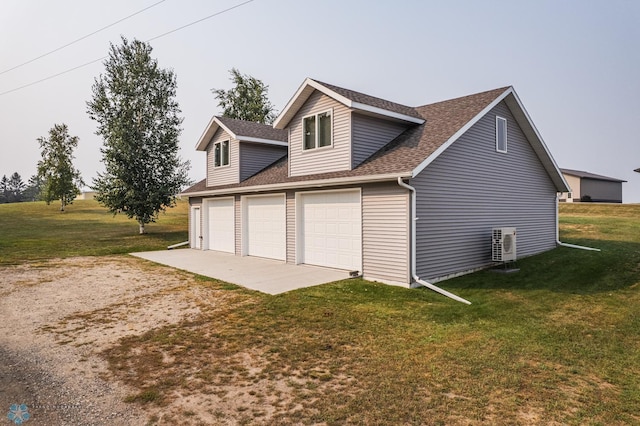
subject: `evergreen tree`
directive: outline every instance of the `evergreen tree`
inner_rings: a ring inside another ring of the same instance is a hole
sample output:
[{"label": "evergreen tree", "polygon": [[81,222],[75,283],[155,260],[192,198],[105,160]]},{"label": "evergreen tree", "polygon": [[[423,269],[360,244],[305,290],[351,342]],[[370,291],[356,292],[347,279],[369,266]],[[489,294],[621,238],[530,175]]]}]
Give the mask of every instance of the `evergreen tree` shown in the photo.
[{"label": "evergreen tree", "polygon": [[42,187],[41,181],[37,174],[30,177],[28,181],[25,189],[23,192],[23,196],[24,200],[29,201],[38,201],[42,198],[40,197],[41,189],[41,185]]},{"label": "evergreen tree", "polygon": [[77,136],[70,136],[66,124],[56,125],[49,130],[49,138],[42,137],[38,139],[41,149],[42,160],[38,161],[38,176],[42,183],[41,198],[49,204],[52,200],[61,200],[61,211],[64,211],[66,205],[71,204],[76,196],[80,193],[80,188],[84,183],[78,170],[73,167],[73,152],[77,145],[79,140]]},{"label": "evergreen tree", "polygon": [[233,68],[230,70],[231,80],[236,86],[228,91],[221,89],[212,89],[212,92],[219,101],[219,105],[223,110],[223,116],[231,118],[267,124],[271,124],[276,119],[275,109],[267,97],[268,91],[268,86],[258,79],[247,75],[242,75],[237,69]]},{"label": "evergreen tree", "polygon": [[106,171],[94,179],[93,188],[97,192],[96,199],[114,214],[122,213],[138,221],[140,234],[145,233],[145,224],[155,221],[160,211],[175,205],[176,196],[187,183],[188,162],[182,162],[178,154],[178,139],[182,120],[178,115],[180,111],[176,98],[176,78],[173,71],[160,68],[156,60],[151,57],[152,47],[147,43],[136,40],[130,42],[123,37],[121,46],[111,45],[108,59],[104,63],[106,72],[94,80],[92,100],[87,103],[89,116],[98,123],[97,134],[103,138],[104,144],[101,150]]},{"label": "evergreen tree", "polygon": [[19,202],[23,201],[23,192],[26,186],[23,181],[20,175],[16,172],[12,174],[7,184],[9,201],[7,202]]},{"label": "evergreen tree", "polygon": [[8,180],[5,174],[0,180],[0,203],[7,203],[8,201]]}]

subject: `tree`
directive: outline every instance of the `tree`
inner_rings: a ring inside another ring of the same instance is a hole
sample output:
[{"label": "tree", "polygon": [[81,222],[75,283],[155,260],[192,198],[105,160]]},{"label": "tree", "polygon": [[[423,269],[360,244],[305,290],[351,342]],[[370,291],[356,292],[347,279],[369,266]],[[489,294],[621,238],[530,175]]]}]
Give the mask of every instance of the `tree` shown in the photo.
[{"label": "tree", "polygon": [[0,180],[0,203],[7,203],[8,201],[8,197],[9,193],[8,188],[8,180],[5,174],[3,176]]},{"label": "tree", "polygon": [[151,57],[152,47],[147,43],[136,40],[130,42],[123,37],[121,46],[110,45],[109,57],[105,62],[105,73],[94,80],[92,101],[87,102],[89,116],[99,124],[96,134],[102,137],[104,144],[101,150],[106,171],[94,179],[93,188],[97,192],[96,199],[114,214],[123,213],[138,221],[140,234],[145,233],[145,224],[155,221],[160,211],[175,205],[177,195],[183,186],[189,183],[187,176],[189,162],[183,162],[178,155],[178,141],[182,119],[178,115],[180,111],[176,98],[176,78],[173,71],[160,68],[156,60]]},{"label": "tree", "polygon": [[219,101],[219,105],[223,110],[223,116],[231,118],[267,124],[271,124],[276,119],[275,109],[267,97],[268,87],[262,81],[247,75],[242,75],[237,69],[233,68],[230,70],[231,80],[236,86],[228,91],[221,89],[212,89],[212,92]]},{"label": "tree", "polygon": [[69,136],[67,124],[54,125],[49,131],[49,138],[42,137],[38,138],[41,150],[42,159],[38,163],[38,176],[42,183],[41,192],[42,199],[48,204],[55,200],[60,200],[61,204],[60,211],[64,211],[66,205],[72,204],[74,198],[80,193],[80,189],[84,184],[79,171],[73,167],[73,151],[77,147],[79,139],[77,136]]},{"label": "tree", "polygon": [[23,192],[26,186],[22,180],[21,176],[16,172],[13,173],[8,181],[8,190],[9,202],[21,202],[23,199]]},{"label": "tree", "polygon": [[23,192],[23,196],[24,200],[31,201],[37,201],[41,199],[40,196],[42,184],[41,180],[37,174],[30,177],[27,184],[26,188]]}]

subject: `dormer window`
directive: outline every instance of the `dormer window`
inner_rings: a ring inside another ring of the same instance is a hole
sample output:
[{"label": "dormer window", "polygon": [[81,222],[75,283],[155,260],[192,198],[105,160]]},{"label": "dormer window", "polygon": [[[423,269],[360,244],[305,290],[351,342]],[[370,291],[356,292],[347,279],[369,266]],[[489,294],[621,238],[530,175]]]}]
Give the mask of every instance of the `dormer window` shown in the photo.
[{"label": "dormer window", "polygon": [[214,167],[220,167],[229,165],[229,141],[222,141],[214,143]]},{"label": "dormer window", "polygon": [[308,150],[330,146],[332,145],[332,111],[331,110],[308,116],[303,118],[303,149]]},{"label": "dormer window", "polygon": [[507,120],[502,117],[496,116],[496,151],[502,153],[507,153]]}]

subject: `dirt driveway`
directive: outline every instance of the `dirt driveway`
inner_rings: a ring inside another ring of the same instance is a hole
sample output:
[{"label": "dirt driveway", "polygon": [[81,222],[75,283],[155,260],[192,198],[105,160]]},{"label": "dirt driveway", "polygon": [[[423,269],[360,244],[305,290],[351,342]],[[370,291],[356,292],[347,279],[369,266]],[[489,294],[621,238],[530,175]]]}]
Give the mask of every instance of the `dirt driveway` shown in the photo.
[{"label": "dirt driveway", "polygon": [[[193,277],[175,270],[151,264],[138,258],[115,257],[81,257],[12,266],[0,266],[0,416],[6,424],[13,404],[25,404],[30,418],[25,424],[42,425],[76,425],[80,424],[103,425],[145,425],[151,414],[140,410],[139,405],[122,402],[135,391],[110,378],[105,360],[97,355],[124,336],[141,334],[149,329],[191,318],[198,314],[198,286],[193,286]],[[22,415],[14,406],[14,415]]]}]

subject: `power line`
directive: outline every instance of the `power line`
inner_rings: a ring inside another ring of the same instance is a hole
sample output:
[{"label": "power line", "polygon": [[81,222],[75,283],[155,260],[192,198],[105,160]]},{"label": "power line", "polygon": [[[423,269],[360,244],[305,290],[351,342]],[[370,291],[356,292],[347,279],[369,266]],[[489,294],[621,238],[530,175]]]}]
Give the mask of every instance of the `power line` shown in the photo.
[{"label": "power line", "polygon": [[[102,57],[88,62],[38,80],[0,93],[1,96],[26,88],[57,77],[87,66],[106,58],[107,56]],[[255,0],[248,0],[244,2],[215,13],[175,29],[151,38],[147,40],[147,42],[158,39],[193,25],[214,17],[225,13],[254,1]]]},{"label": "power line", "polygon": [[37,60],[70,46],[91,36],[96,34],[117,24],[124,21],[145,11],[165,1],[166,0],[160,0],[160,1],[123,18],[93,32],[77,39],[62,46],[50,51],[30,60],[0,72],[0,76],[1,75],[36,61]]}]

